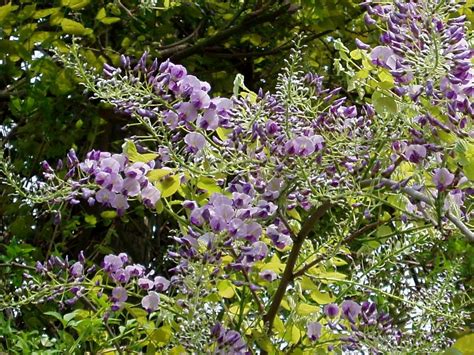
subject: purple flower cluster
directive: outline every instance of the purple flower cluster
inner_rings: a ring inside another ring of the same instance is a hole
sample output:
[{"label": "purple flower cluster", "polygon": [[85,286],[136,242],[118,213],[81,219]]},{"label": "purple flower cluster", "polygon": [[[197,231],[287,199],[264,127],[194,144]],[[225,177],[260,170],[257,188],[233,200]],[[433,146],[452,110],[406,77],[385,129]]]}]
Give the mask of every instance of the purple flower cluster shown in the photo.
[{"label": "purple flower cluster", "polygon": [[127,285],[131,285],[135,284],[139,290],[147,291],[147,295],[142,298],[141,303],[142,307],[149,312],[157,311],[160,300],[158,292],[166,291],[170,285],[170,281],[160,276],[152,278],[151,273],[146,274],[146,270],[144,266],[139,264],[130,264],[127,254],[122,253],[118,255],[112,254],[105,256],[102,264],[102,268],[111,280],[117,285],[112,291],[112,295],[111,300],[113,301],[112,310],[117,310],[121,309],[128,297],[127,289]]},{"label": "purple flower cluster", "polygon": [[[53,300],[69,292],[73,295],[64,301],[64,305],[72,305],[78,301],[81,297],[86,296],[89,286],[88,279],[92,280],[99,273],[105,273],[108,279],[115,284],[111,291],[109,299],[111,302],[111,311],[117,311],[122,309],[129,297],[131,291],[134,291],[134,297],[146,291],[146,295],[142,297],[141,302],[142,307],[149,312],[158,310],[160,299],[159,293],[167,291],[170,285],[170,281],[161,276],[152,277],[153,273],[147,272],[143,265],[131,263],[127,254],[121,253],[117,255],[111,254],[105,256],[99,270],[94,266],[86,270],[85,265],[86,261],[83,253],[81,251],[77,262],[70,264],[68,258],[64,259],[54,256],[44,263],[37,262],[36,267],[36,271],[45,277],[49,278],[53,277],[63,281],[68,281],[71,285],[69,288],[65,286],[53,292],[48,300]],[[103,284],[97,283],[92,286],[101,288]],[[102,289],[99,293],[100,295],[105,291]]]},{"label": "purple flower cluster", "polygon": [[[252,185],[248,183],[233,183],[229,189],[230,195],[215,193],[211,196],[208,203],[200,207],[193,201],[184,201],[184,207],[189,210],[189,220],[191,225],[187,235],[175,239],[183,246],[178,254],[171,253],[183,263],[185,259],[196,257],[203,257],[209,262],[218,262],[223,251],[229,249],[236,258],[229,266],[238,270],[249,270],[256,261],[264,259],[269,252],[267,244],[261,240],[264,233],[271,239],[275,247],[281,249],[292,244],[289,232],[280,219],[275,216],[277,206],[256,192]],[[271,279],[271,274],[264,277]],[[174,271],[181,269],[177,267]],[[274,221],[268,224],[269,220]]]},{"label": "purple flower cluster", "polygon": [[[133,85],[140,81],[145,82],[152,91],[156,100],[146,103],[141,103],[119,99],[113,101],[118,109],[128,114],[135,114],[152,119],[161,117],[165,125],[171,130],[183,127],[192,132],[197,128],[207,131],[213,131],[220,127],[228,127],[233,105],[232,99],[216,97],[212,99],[209,95],[210,87],[209,83],[201,81],[193,75],[188,74],[184,66],[172,63],[168,60],[160,64],[155,59],[151,65],[147,65],[148,54],[146,51],[132,70],[130,57],[121,56],[121,68],[114,68],[107,64],[104,68],[104,74],[107,80],[100,80],[101,85],[119,86],[124,80],[128,81]],[[203,140],[200,140],[196,147],[188,143],[192,149],[198,150]],[[194,141],[195,137],[188,135],[187,141]]]},{"label": "purple flower cluster", "polygon": [[464,128],[468,120],[461,114],[474,115],[474,104],[472,98],[474,94],[474,71],[471,60],[474,53],[468,42],[466,22],[466,16],[452,17],[452,13],[458,9],[459,3],[439,1],[396,1],[392,4],[368,1],[363,4],[367,10],[366,23],[370,25],[375,23],[374,17],[380,17],[388,30],[382,34],[380,39],[383,45],[372,49],[371,54],[372,63],[389,69],[395,79],[397,86],[396,90],[398,94],[406,94],[416,101],[422,92],[436,104],[445,99],[450,126]]},{"label": "purple flower cluster", "polygon": [[[362,346],[367,346],[364,340],[369,339],[373,336],[385,336],[399,344],[401,337],[401,332],[392,326],[392,322],[390,316],[386,313],[378,312],[375,302],[365,301],[360,304],[351,300],[344,300],[339,307],[337,304],[327,304],[324,308],[324,313],[327,318],[327,327],[331,330],[343,334],[340,340],[343,341],[342,351],[353,351],[360,350]],[[309,340],[317,341],[321,335],[322,325],[317,322],[310,322],[307,326]],[[377,352],[376,348],[371,350]]]},{"label": "purple flower cluster", "polygon": [[248,353],[247,346],[240,333],[234,330],[226,330],[220,323],[216,323],[211,330],[211,336],[215,341],[215,348],[212,354],[235,354],[235,355]]},{"label": "purple flower cluster", "polygon": [[[125,154],[115,154],[93,150],[86,155],[86,159],[81,162],[76,158],[71,161],[70,156],[76,157],[72,149],[68,154],[68,164],[69,170],[66,176],[72,187],[72,191],[67,199],[72,204],[77,204],[81,198],[87,201],[89,205],[93,205],[97,202],[106,207],[111,207],[116,209],[119,215],[123,215],[125,210],[129,208],[128,200],[137,198],[141,200],[146,207],[153,208],[161,196],[160,191],[147,179],[146,175],[155,165],[154,160],[147,163],[137,162],[132,163]],[[44,161],[43,168],[47,177],[53,176],[54,170]],[[72,180],[76,176],[78,180]]]}]

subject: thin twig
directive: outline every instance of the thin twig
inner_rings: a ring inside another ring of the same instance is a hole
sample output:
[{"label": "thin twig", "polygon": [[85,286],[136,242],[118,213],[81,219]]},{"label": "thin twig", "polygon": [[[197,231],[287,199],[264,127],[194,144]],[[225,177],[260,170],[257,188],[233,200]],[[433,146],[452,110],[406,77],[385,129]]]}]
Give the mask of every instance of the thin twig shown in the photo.
[{"label": "thin twig", "polygon": [[[459,219],[455,216],[448,210],[445,215],[447,219],[451,221],[459,230],[470,242],[474,242],[474,232]],[[431,197],[424,194],[410,187],[400,187],[400,191],[401,191],[412,198],[419,201],[423,202],[432,207],[435,207],[435,201]],[[361,181],[360,185],[362,188],[367,187],[374,185],[381,184],[391,187],[398,186],[396,185],[400,184],[395,181],[389,179],[383,178],[378,179],[368,180]]]}]

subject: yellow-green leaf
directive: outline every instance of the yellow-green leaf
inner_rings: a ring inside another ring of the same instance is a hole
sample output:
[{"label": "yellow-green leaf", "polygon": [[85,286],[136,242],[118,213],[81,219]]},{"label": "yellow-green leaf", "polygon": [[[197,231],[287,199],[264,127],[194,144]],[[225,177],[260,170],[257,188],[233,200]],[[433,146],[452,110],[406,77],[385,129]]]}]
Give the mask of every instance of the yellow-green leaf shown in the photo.
[{"label": "yellow-green leaf", "polygon": [[271,261],[263,265],[262,269],[265,270],[270,270],[275,272],[278,274],[282,272],[285,266],[285,264],[281,263],[281,262],[276,253],[272,256]]},{"label": "yellow-green leaf", "polygon": [[330,261],[333,265],[338,266],[348,265],[346,264],[348,263],[344,260],[338,257],[334,257],[330,259]]},{"label": "yellow-green leaf", "polygon": [[294,208],[289,210],[288,209],[287,213],[289,216],[299,221],[301,221],[301,217],[299,213],[296,209],[297,208]]},{"label": "yellow-green leaf", "polygon": [[372,103],[376,112],[380,114],[385,112],[395,114],[398,110],[398,106],[396,101],[391,97],[382,95],[380,92],[377,91],[373,94],[372,99]]},{"label": "yellow-green leaf", "polygon": [[355,60],[360,60],[362,57],[361,51],[360,49],[356,49],[350,52],[350,57]]},{"label": "yellow-green leaf", "polygon": [[285,331],[285,327],[283,322],[277,315],[274,320],[273,326],[278,334],[283,335]]},{"label": "yellow-green leaf", "polygon": [[169,352],[170,355],[180,355],[187,354],[187,352],[185,348],[183,346],[179,345],[180,346],[173,347]]},{"label": "yellow-green leaf", "polygon": [[13,6],[10,1],[10,3],[7,4],[3,6],[0,6],[0,21],[3,21],[10,13],[18,8],[18,6]]},{"label": "yellow-green leaf", "polygon": [[86,215],[84,218],[85,222],[91,225],[96,225],[97,223],[97,218],[93,215]]},{"label": "yellow-green leaf", "polygon": [[106,17],[106,12],[105,8],[102,7],[98,12],[96,16],[96,19],[100,21],[102,19]]},{"label": "yellow-green leaf", "polygon": [[122,147],[123,149],[124,154],[127,155],[128,159],[132,162],[142,162],[146,163],[151,161],[157,158],[158,154],[153,153],[149,153],[143,154],[138,153],[137,149],[134,143],[130,140],[126,140],[126,141]]},{"label": "yellow-green leaf", "polygon": [[87,6],[90,2],[92,0],[61,0],[61,5],[64,6],[68,7],[74,10],[78,10],[83,8]]},{"label": "yellow-green leaf", "polygon": [[303,290],[317,290],[318,288],[310,278],[306,276],[303,276],[300,283]]},{"label": "yellow-green leaf", "polygon": [[336,298],[328,293],[324,293],[319,291],[320,290],[314,290],[310,295],[311,299],[312,299],[319,304],[323,305],[326,304],[333,302]]},{"label": "yellow-green leaf", "polygon": [[342,280],[348,277],[347,276],[347,275],[337,272],[320,272],[318,276],[322,278],[325,278],[338,280]]},{"label": "yellow-green leaf", "polygon": [[106,25],[109,25],[120,21],[121,19],[118,17],[105,17],[100,20],[100,22]]},{"label": "yellow-green leaf", "polygon": [[43,18],[51,15],[57,12],[61,8],[57,7],[53,7],[53,8],[42,9],[38,10],[33,14],[33,18],[36,19]]},{"label": "yellow-green leaf", "polygon": [[468,334],[458,339],[452,347],[458,350],[464,355],[474,355],[474,334]]},{"label": "yellow-green leaf", "polygon": [[104,211],[100,214],[102,218],[107,219],[112,219],[116,217],[117,217],[117,212],[113,210],[107,210],[109,211]]},{"label": "yellow-green leaf", "polygon": [[221,192],[222,190],[217,184],[215,179],[203,176],[201,176],[198,181],[197,186],[197,187],[210,193],[216,192]]},{"label": "yellow-green leaf", "polygon": [[160,191],[161,193],[161,197],[164,198],[171,196],[177,191],[180,185],[180,180],[179,176],[175,175],[171,176],[167,176],[161,180],[156,182],[155,185]]},{"label": "yellow-green leaf", "polygon": [[219,126],[216,130],[216,132],[219,138],[224,141],[228,139],[227,138],[229,134],[232,130],[231,129],[227,129],[220,127]]},{"label": "yellow-green leaf", "polygon": [[274,351],[274,347],[271,341],[267,335],[256,330],[252,330],[252,337],[256,342],[259,348],[265,351],[270,354],[276,353]]},{"label": "yellow-green leaf", "polygon": [[63,31],[68,34],[79,35],[83,35],[86,31],[86,29],[81,23],[68,19],[65,18],[61,20],[61,26]]},{"label": "yellow-green leaf", "polygon": [[217,283],[218,294],[222,297],[225,298],[232,298],[235,294],[235,292],[233,284],[228,280],[222,280]]},{"label": "yellow-green leaf", "polygon": [[164,345],[168,344],[171,338],[172,332],[172,331],[171,327],[166,325],[154,330],[150,337],[152,341],[153,342],[157,345],[163,346]]},{"label": "yellow-green leaf", "polygon": [[287,330],[284,339],[288,341],[291,344],[297,344],[301,338],[302,332],[294,325],[288,326],[288,324],[286,328]]},{"label": "yellow-green leaf", "polygon": [[300,303],[297,307],[297,311],[296,309],[297,314],[298,314],[303,316],[313,314],[319,311],[319,307],[316,306],[303,303]]},{"label": "yellow-green leaf", "polygon": [[162,168],[160,169],[154,169],[149,172],[148,171],[147,177],[150,182],[154,182],[159,180],[164,177],[171,174],[173,172],[172,169],[168,168]]}]

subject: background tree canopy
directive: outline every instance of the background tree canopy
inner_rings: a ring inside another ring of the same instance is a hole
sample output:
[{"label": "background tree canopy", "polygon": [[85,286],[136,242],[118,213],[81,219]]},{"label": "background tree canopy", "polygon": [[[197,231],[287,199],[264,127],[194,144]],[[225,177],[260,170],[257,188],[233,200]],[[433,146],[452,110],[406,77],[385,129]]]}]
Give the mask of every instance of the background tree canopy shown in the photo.
[{"label": "background tree canopy", "polygon": [[[161,193],[171,188],[169,210],[160,205],[134,204],[126,212],[87,203],[69,204],[65,195],[56,195],[53,203],[32,197],[39,181],[44,181],[45,160],[60,172],[67,163],[66,154],[72,148],[80,161],[93,149],[114,152],[124,151],[131,162],[149,162],[144,157],[158,149],[158,144],[149,143],[146,125],[136,124],[131,114],[112,100],[94,98],[94,78],[114,69],[123,66],[124,57],[139,66],[144,52],[161,64],[168,59],[212,86],[212,97],[236,95],[252,115],[280,114],[271,105],[273,98],[265,95],[277,87],[277,95],[291,97],[293,88],[281,89],[282,81],[303,83],[319,94],[330,94],[322,107],[340,93],[346,98],[349,112],[352,106],[370,116],[373,109],[385,118],[403,111],[400,102],[393,98],[399,78],[385,67],[381,56],[370,63],[368,51],[390,40],[383,37],[384,26],[371,18],[382,15],[375,4],[370,17],[359,1],[343,0],[197,0],[193,1],[117,0],[0,1],[0,161],[4,161],[0,194],[0,289],[8,290],[5,295],[26,286],[23,273],[33,271],[38,260],[52,260],[60,265],[55,256],[87,255],[87,263],[101,264],[108,273],[105,256],[125,251],[133,262],[154,270],[166,281],[155,281],[163,290],[177,261],[166,255],[175,239],[168,237],[184,231],[173,196],[182,182],[170,179],[160,166],[156,169]],[[319,306],[340,302],[341,313],[349,323],[358,305],[342,302],[344,294],[357,297],[347,288],[337,300],[328,284],[345,280],[350,273],[363,273],[373,254],[380,258],[373,288],[360,293],[379,292],[371,299],[389,313],[397,314],[390,326],[377,319],[383,327],[410,326],[410,315],[404,307],[403,296],[423,297],[424,287],[437,289],[440,281],[452,282],[452,301],[462,312],[463,324],[446,330],[445,348],[459,338],[452,353],[469,353],[474,347],[472,328],[472,304],[469,292],[455,294],[454,290],[473,290],[474,250],[472,241],[451,229],[442,229],[449,218],[443,215],[441,198],[433,202],[436,216],[424,215],[430,226],[429,232],[443,243],[424,243],[420,234],[428,224],[420,223],[408,232],[402,232],[401,201],[389,193],[381,197],[374,192],[364,211],[354,195],[347,192],[348,204],[341,204],[318,200],[331,213],[311,214],[304,207],[304,197],[299,196],[298,209],[290,209],[280,229],[299,232],[292,236],[294,243],[304,233],[307,220],[317,221],[317,225],[309,225],[302,254],[312,265],[327,256],[333,270],[306,277],[304,267],[284,279],[288,260],[272,257],[266,274],[259,277],[267,281],[275,275],[294,285],[287,289]],[[51,341],[53,334],[73,352],[102,351],[99,332],[93,335],[89,328],[102,326],[99,318],[91,316],[101,305],[100,297],[64,317],[55,305],[41,303],[21,304],[21,312],[3,307],[0,316],[0,349],[22,352],[57,348]],[[245,280],[222,279],[211,285],[221,300],[229,305],[228,313],[239,318],[235,330],[243,324],[248,302],[265,314],[262,323],[270,324],[269,332],[254,329],[248,336],[261,353],[276,353],[277,347],[270,340],[275,314],[279,307],[290,313],[292,306],[285,300],[264,305],[271,297],[259,299],[257,287],[241,291],[239,283],[251,285],[249,275],[244,273]],[[288,318],[283,321],[277,315],[274,327],[281,336],[279,346],[289,353],[308,353],[311,341],[321,336],[320,322],[309,322],[306,336],[301,333],[302,326]],[[470,167],[474,162],[468,146],[460,144],[449,158],[437,158],[441,167],[471,178]],[[204,191],[220,193],[224,182],[240,175],[237,168],[231,174],[199,177],[194,190],[179,190],[184,199]],[[173,322],[165,319],[158,329],[129,336],[149,335],[148,352],[158,351],[171,337]],[[307,250],[316,251],[317,241],[308,237],[313,233],[328,239],[342,231],[349,235],[337,244],[340,250],[329,258],[332,249],[324,245],[314,261]],[[290,105],[297,113],[316,120],[324,116],[306,101],[305,92],[294,89],[295,100]],[[149,294],[142,308],[127,308],[130,317],[145,329],[149,324],[146,319],[154,308],[155,295]],[[467,0],[452,16],[466,16],[466,37],[472,52],[474,13],[474,0]],[[112,339],[127,340],[129,328],[123,328],[116,318],[102,334],[107,334],[108,347],[120,350]],[[393,168],[401,179],[415,170],[401,155]],[[394,121],[381,128],[374,140],[398,131],[399,125]],[[401,191],[411,184],[411,177],[398,183],[385,180],[388,190]],[[316,306],[308,302],[298,306],[298,316],[305,317],[315,312]],[[218,339],[235,335],[217,326],[211,332]],[[428,101],[420,100],[422,108],[437,118],[443,109],[430,109]],[[362,177],[373,177],[381,168],[372,166],[375,156]],[[445,138],[451,146],[469,139],[468,135]],[[394,154],[380,144],[380,159],[391,160]],[[447,175],[441,178],[439,193],[443,196]],[[407,108],[402,115],[415,116],[417,108]],[[254,108],[260,101],[269,100],[261,112]],[[352,269],[351,261],[362,259],[359,270]],[[389,303],[387,292],[401,287]],[[210,196],[204,195],[195,200],[203,205]],[[421,137],[419,131],[411,130],[414,142]],[[110,297],[115,306],[122,296],[118,294]],[[472,215],[470,204],[466,204],[464,216]],[[407,247],[402,243],[411,236],[414,244]],[[228,132],[223,130],[215,133],[221,140]],[[340,107],[337,103],[326,111],[333,113]],[[277,300],[279,289],[270,287],[272,293]],[[68,172],[62,171],[59,178],[67,180]],[[230,303],[238,294],[241,304]],[[90,322],[85,327],[79,322],[89,318]],[[409,162],[416,164],[416,150]],[[323,81],[327,91],[318,92]],[[8,303],[8,297],[1,295],[0,301]],[[335,149],[333,155],[348,155]],[[330,319],[330,309],[324,308],[324,312]],[[408,204],[417,204],[411,195]],[[68,159],[77,159],[70,151]],[[300,79],[302,71],[310,73]],[[113,337],[115,330],[123,335]]]}]

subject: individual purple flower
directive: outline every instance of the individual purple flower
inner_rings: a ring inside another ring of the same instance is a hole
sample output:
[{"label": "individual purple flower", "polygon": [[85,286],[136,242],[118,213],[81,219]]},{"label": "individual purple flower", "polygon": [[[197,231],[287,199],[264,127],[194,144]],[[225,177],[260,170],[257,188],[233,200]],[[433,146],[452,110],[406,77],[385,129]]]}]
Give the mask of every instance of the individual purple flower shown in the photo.
[{"label": "individual purple flower", "polygon": [[167,290],[170,284],[170,281],[165,278],[161,276],[158,276],[154,278],[154,282],[155,290],[159,292]]},{"label": "individual purple flower", "polygon": [[81,277],[83,274],[84,268],[81,262],[75,262],[70,268],[71,277],[72,276],[75,278]]},{"label": "individual purple flower", "polygon": [[285,144],[285,149],[286,153],[290,155],[307,156],[311,155],[315,150],[315,146],[311,139],[304,136],[303,136],[292,139]]},{"label": "individual purple flower", "polygon": [[118,174],[121,169],[121,163],[112,157],[110,157],[102,160],[99,165],[100,169],[101,169],[105,172],[111,174]]},{"label": "individual purple flower", "polygon": [[316,341],[320,338],[322,329],[322,325],[318,322],[309,322],[307,325],[307,332],[308,338],[312,341]]},{"label": "individual purple flower", "polygon": [[353,323],[360,313],[361,311],[361,306],[357,303],[351,300],[345,300],[341,305],[342,312],[342,316],[347,319],[351,322]]},{"label": "individual purple flower", "polygon": [[115,193],[106,188],[101,188],[96,194],[96,200],[100,203],[106,206],[111,206],[114,202],[116,197]]},{"label": "individual purple flower", "polygon": [[106,256],[105,255],[103,263],[103,267],[106,272],[114,272],[123,266],[123,262],[121,258],[116,255],[110,254]]},{"label": "individual purple flower", "polygon": [[195,108],[200,109],[204,109],[208,107],[210,103],[210,98],[208,94],[205,91],[201,90],[194,90],[190,97],[191,102],[194,106]]},{"label": "individual purple flower", "polygon": [[396,63],[394,51],[390,48],[385,46],[377,46],[371,51],[370,55],[371,59],[374,64],[392,69],[396,69]]},{"label": "individual purple flower", "polygon": [[155,284],[154,283],[153,281],[145,277],[138,279],[137,283],[140,288],[146,290],[151,290],[153,289]]},{"label": "individual purple flower", "polygon": [[156,204],[161,197],[161,192],[155,187],[151,185],[146,186],[141,192],[141,197],[145,205],[150,208],[154,208]]},{"label": "individual purple flower", "polygon": [[124,287],[118,286],[120,287],[115,287],[112,291],[112,301],[116,303],[122,303],[126,301],[128,297],[128,295],[127,291]]},{"label": "individual purple flower", "polygon": [[436,168],[438,169],[434,169],[433,180],[434,183],[436,187],[439,191],[443,191],[454,182],[455,175],[451,173],[448,169],[444,168]]},{"label": "individual purple flower", "polygon": [[215,110],[209,109],[203,113],[205,114],[199,116],[196,123],[200,128],[208,130],[214,130],[219,127],[218,126],[219,122],[217,114]]},{"label": "individual purple flower", "polygon": [[130,279],[130,274],[126,269],[120,268],[111,273],[112,280],[113,279],[118,283],[124,283],[122,284],[128,283],[128,282]]},{"label": "individual purple flower", "polygon": [[237,331],[233,330],[226,330],[220,323],[216,323],[211,329],[211,336],[216,340],[216,346],[215,353],[220,354],[245,354],[246,352],[247,346],[241,336]]},{"label": "individual purple flower", "polygon": [[143,297],[142,301],[141,302],[142,307],[148,312],[152,312],[158,310],[158,308],[160,301],[160,297],[158,293],[154,291],[149,291],[147,296]]},{"label": "individual purple flower", "polygon": [[188,102],[185,102],[180,104],[177,110],[178,114],[180,120],[183,120],[187,122],[194,122],[197,118],[198,117],[198,113],[196,108],[192,103]]},{"label": "individual purple flower", "polygon": [[423,159],[426,157],[427,152],[426,148],[422,145],[412,144],[414,145],[410,145],[405,149],[404,154],[405,158],[409,161],[413,163],[419,163]]},{"label": "individual purple flower", "polygon": [[173,80],[178,80],[183,78],[186,77],[187,73],[187,71],[185,67],[181,65],[177,64],[169,63],[168,68],[168,70]]},{"label": "individual purple flower", "polygon": [[111,204],[111,206],[117,210],[119,215],[123,215],[125,210],[129,208],[128,200],[127,200],[126,196],[119,194],[117,194],[116,197]]},{"label": "individual purple flower", "polygon": [[178,114],[173,111],[168,111],[164,114],[163,119],[164,123],[168,125],[169,128],[173,130],[173,129],[177,128],[179,121],[179,119]]},{"label": "individual purple flower", "polygon": [[280,192],[281,192],[284,186],[284,180],[280,178],[275,177],[270,180],[266,187],[264,194],[265,197],[271,200],[275,200],[276,199],[280,196]]},{"label": "individual purple flower", "polygon": [[125,268],[125,270],[129,273],[131,277],[139,277],[143,276],[145,272],[145,267],[142,265],[138,264],[135,264],[131,265],[127,265]]},{"label": "individual purple flower", "polygon": [[259,277],[269,282],[270,282],[274,281],[277,277],[277,275],[274,271],[270,270],[264,270],[259,273]]},{"label": "individual purple flower", "polygon": [[[140,192],[140,184],[138,180],[136,178],[132,177],[128,177],[123,180],[122,188],[122,192],[125,196],[129,196],[133,197],[137,196]],[[129,173],[131,173],[130,170]]]},{"label": "individual purple flower", "polygon": [[339,308],[337,305],[337,304],[332,303],[324,306],[324,313],[330,318],[335,318],[339,313]]},{"label": "individual purple flower", "polygon": [[252,242],[256,242],[260,237],[262,233],[262,228],[260,224],[254,221],[244,225],[242,229],[243,238],[247,240]]},{"label": "individual purple flower", "polygon": [[206,140],[204,136],[202,134],[194,132],[192,132],[187,134],[184,138],[184,140],[191,152],[196,153],[203,149],[204,148],[206,144]]},{"label": "individual purple flower", "polygon": [[360,49],[367,50],[371,48],[370,46],[360,40],[361,39],[356,38],[355,40],[356,46]]},{"label": "individual purple flower", "polygon": [[268,248],[266,244],[263,242],[260,241],[253,243],[251,247],[248,247],[248,251],[245,252],[245,256],[246,255],[250,257],[254,260],[261,260],[265,258],[268,253]]}]

